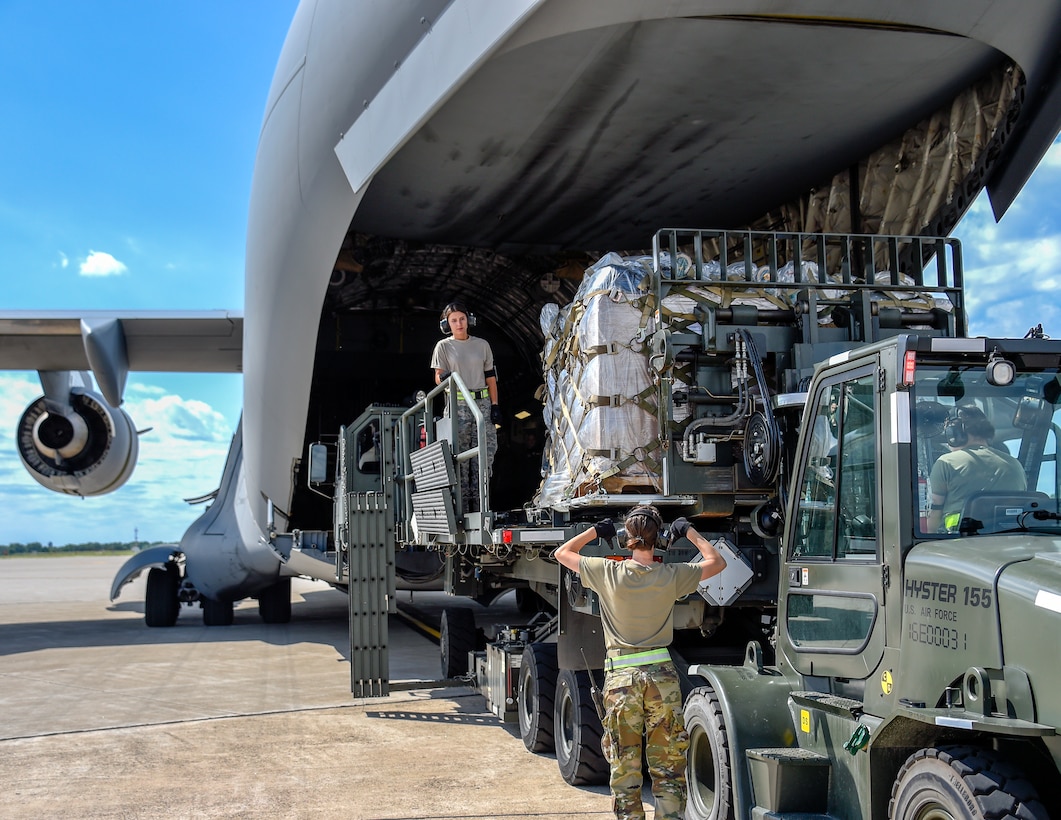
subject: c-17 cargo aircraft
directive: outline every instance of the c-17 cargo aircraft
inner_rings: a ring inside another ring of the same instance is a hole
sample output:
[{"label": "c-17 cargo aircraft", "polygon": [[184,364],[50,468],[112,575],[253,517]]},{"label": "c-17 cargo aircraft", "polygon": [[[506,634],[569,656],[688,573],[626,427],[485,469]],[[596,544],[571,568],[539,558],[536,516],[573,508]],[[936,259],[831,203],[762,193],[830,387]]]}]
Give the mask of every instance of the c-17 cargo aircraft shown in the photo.
[{"label": "c-17 cargo aircraft", "polygon": [[[38,482],[55,491],[90,496],[118,489],[134,472],[137,429],[119,405],[129,370],[243,371],[245,406],[215,498],[176,546],[147,550],[130,560],[113,581],[112,599],[129,580],[149,568],[146,611],[149,625],[172,625],[182,600],[200,600],[207,624],[231,623],[233,601],[255,596],[267,622],[290,618],[290,577],[302,575],[339,583],[329,545],[299,536],[331,529],[331,504],[307,486],[308,447],[331,439],[370,402],[400,403],[431,383],[428,365],[441,307],[456,297],[470,305],[494,350],[506,414],[493,489],[496,508],[521,504],[526,491],[504,468],[522,455],[510,415],[533,406],[540,378],[540,307],[569,299],[585,266],[604,252],[641,250],[659,227],[689,225],[785,231],[946,235],[986,186],[997,218],[1004,213],[1061,129],[1061,4],[1053,0],[890,0],[856,5],[838,0],[608,0],[302,0],[289,31],[266,103],[253,182],[246,253],[245,314],[0,314],[0,367],[39,370],[45,393],[20,420],[18,444],[23,463]],[[421,556],[398,556],[397,574],[409,588],[429,586],[437,569]]]}]

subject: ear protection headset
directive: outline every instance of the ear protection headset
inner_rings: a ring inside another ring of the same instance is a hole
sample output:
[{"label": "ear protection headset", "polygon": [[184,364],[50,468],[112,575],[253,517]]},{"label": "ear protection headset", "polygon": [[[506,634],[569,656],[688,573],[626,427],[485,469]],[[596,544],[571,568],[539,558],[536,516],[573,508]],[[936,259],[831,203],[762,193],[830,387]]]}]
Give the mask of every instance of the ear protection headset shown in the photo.
[{"label": "ear protection headset", "polygon": [[955,415],[948,419],[946,427],[946,440],[947,444],[953,447],[962,447],[967,443],[968,437],[964,423],[959,416]]},{"label": "ear protection headset", "polygon": [[442,333],[450,336],[452,332],[448,323],[448,316],[454,312],[461,312],[466,314],[468,321],[468,327],[472,328],[476,326],[476,317],[461,303],[454,302],[447,305],[443,310],[440,319],[439,326]]},{"label": "ear protection headset", "polygon": [[946,442],[949,446],[956,447],[961,447],[967,444],[969,436],[964,423],[961,417],[962,409],[957,409],[948,418],[945,425]]},{"label": "ear protection headset", "polygon": [[633,508],[626,516],[626,522],[635,517],[643,517],[655,523],[657,530],[657,545],[663,547],[667,545],[666,533],[661,515],[656,508],[650,505],[644,505]]}]

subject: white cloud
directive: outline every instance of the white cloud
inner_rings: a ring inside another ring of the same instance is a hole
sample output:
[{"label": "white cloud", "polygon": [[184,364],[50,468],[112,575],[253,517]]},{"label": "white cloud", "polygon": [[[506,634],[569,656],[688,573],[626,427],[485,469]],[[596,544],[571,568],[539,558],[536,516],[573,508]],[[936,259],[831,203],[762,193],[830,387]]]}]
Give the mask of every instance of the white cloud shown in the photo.
[{"label": "white cloud", "polygon": [[128,385],[126,389],[127,394],[137,394],[158,396],[165,395],[167,391],[162,387],[158,385],[153,385],[140,382],[135,382]]},{"label": "white cloud", "polygon": [[1055,141],[1048,150],[1038,168],[1061,168],[1061,142]]},{"label": "white cloud", "polygon": [[169,394],[154,398],[139,399],[130,396],[123,407],[133,418],[139,428],[151,426],[155,435],[162,435],[170,445],[184,447],[193,442],[212,444],[221,442],[227,444],[232,432],[223,416],[203,401],[188,400],[176,395]]},{"label": "white cloud", "polygon": [[80,267],[80,273],[84,276],[105,276],[120,275],[128,271],[127,266],[108,253],[92,250]]},{"label": "white cloud", "polygon": [[69,259],[66,254],[61,251],[59,252],[60,260],[60,267],[64,269],[69,266]]},{"label": "white cloud", "polygon": [[1023,337],[1029,329],[1040,323],[1048,336],[1061,337],[1061,310],[1057,305],[1057,295],[1061,288],[1061,229],[1055,193],[1061,169],[1061,142],[1054,142],[1041,164],[1001,221],[995,222],[986,191],[980,195],[953,233],[962,239],[965,279],[965,300],[970,334],[1000,337]]},{"label": "white cloud", "polygon": [[4,448],[0,455],[0,460],[6,460],[7,452],[13,452],[14,442],[14,427],[28,405],[44,393],[39,380],[26,373],[0,372],[0,419],[5,421],[10,420],[10,424],[0,422],[0,448]]},{"label": "white cloud", "polygon": [[966,277],[966,307],[969,314],[969,334],[999,337],[1022,337],[1034,325],[1041,323],[1048,334],[1058,330],[1060,313],[1056,307],[1056,292],[1061,289],[1061,235],[1054,234],[1021,240],[1014,239],[977,245],[975,255],[967,260]]}]

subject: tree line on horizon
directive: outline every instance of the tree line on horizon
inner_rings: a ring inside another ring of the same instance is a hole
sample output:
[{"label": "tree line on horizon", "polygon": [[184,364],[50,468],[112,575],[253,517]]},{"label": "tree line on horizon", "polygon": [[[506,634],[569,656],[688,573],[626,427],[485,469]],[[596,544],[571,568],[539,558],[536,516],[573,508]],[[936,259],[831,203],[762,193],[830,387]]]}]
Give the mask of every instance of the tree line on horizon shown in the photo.
[{"label": "tree line on horizon", "polygon": [[89,542],[56,546],[51,543],[43,544],[39,542],[21,543],[18,542],[0,546],[0,555],[9,555],[47,553],[58,553],[65,554],[81,552],[129,552],[165,543],[166,542],[106,542]]}]

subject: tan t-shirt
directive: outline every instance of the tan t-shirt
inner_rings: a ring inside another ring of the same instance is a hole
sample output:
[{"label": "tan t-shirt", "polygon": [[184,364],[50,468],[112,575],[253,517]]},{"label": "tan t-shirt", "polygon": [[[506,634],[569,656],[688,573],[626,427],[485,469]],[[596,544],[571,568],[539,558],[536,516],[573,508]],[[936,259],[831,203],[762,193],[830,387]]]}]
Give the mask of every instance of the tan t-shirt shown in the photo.
[{"label": "tan t-shirt", "polygon": [[477,390],[486,387],[485,371],[492,370],[494,366],[492,351],[488,342],[482,338],[471,336],[466,340],[458,340],[452,337],[442,338],[435,346],[431,360],[431,368],[457,372],[469,390]]},{"label": "tan t-shirt", "polygon": [[619,561],[600,557],[582,556],[579,563],[579,572],[584,586],[598,593],[607,649],[668,647],[673,637],[673,608],[674,602],[696,590],[701,578],[701,566],[691,563],[654,564],[648,568],[632,560]]}]

